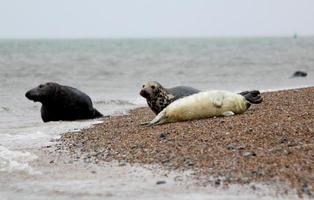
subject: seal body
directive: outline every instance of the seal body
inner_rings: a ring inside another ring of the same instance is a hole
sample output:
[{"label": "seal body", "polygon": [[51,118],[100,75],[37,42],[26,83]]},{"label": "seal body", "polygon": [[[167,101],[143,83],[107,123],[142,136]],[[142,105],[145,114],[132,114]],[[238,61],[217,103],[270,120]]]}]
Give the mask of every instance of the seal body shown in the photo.
[{"label": "seal body", "polygon": [[291,78],[302,77],[306,77],[307,76],[307,72],[301,71],[295,71],[293,75],[292,74]]},{"label": "seal body", "polygon": [[149,81],[143,85],[141,91],[140,90],[140,95],[144,97],[146,100],[148,105],[151,109],[156,115],[159,113],[172,102],[183,97],[184,97],[200,92],[200,91],[194,88],[186,86],[179,86],[171,88],[165,88],[159,83],[155,81]]},{"label": "seal body", "polygon": [[24,95],[29,99],[35,102],[42,102],[41,113],[41,117],[44,122],[53,121],[65,120],[67,121],[83,119],[91,119],[100,117],[104,116],[100,112],[93,108],[92,102],[89,96],[77,89],[72,87],[61,85],[57,83],[50,82],[42,84],[37,87],[30,90]]},{"label": "seal body", "polygon": [[[218,116],[228,116],[236,114],[240,114],[246,111],[250,107],[251,103],[258,103],[252,100],[252,102],[243,95],[221,90],[212,90],[198,93],[193,95],[182,98],[175,101],[168,106],[153,119],[148,125],[160,124],[173,122],[193,120],[197,119],[208,118]],[[255,97],[260,95],[253,95],[249,96],[250,92],[244,94],[251,98],[253,96]],[[261,103],[261,98],[258,98],[260,101]]]}]

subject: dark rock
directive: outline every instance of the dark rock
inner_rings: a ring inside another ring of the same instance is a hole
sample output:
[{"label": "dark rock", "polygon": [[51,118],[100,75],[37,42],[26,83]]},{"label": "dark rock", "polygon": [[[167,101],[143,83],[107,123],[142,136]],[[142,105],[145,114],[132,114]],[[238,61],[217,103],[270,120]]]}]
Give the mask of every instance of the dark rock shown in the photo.
[{"label": "dark rock", "polygon": [[295,71],[293,75],[291,76],[294,77],[306,77],[307,76],[307,72],[301,71]]},{"label": "dark rock", "polygon": [[245,128],[245,133],[249,133],[248,134],[253,132],[253,128],[247,128],[246,130]]},{"label": "dark rock", "polygon": [[214,186],[219,186],[221,184],[221,180],[220,179],[216,179],[214,183],[216,185]]},{"label": "dark rock", "polygon": [[244,152],[242,155],[245,157],[249,157],[256,156],[256,153],[252,151],[246,151],[248,152]]},{"label": "dark rock", "polygon": [[167,138],[168,134],[169,133],[160,133],[159,138],[161,140],[163,140]]},{"label": "dark rock", "polygon": [[240,144],[242,145],[239,145],[237,149],[240,150],[244,150],[246,147],[246,145],[244,144]]},{"label": "dark rock", "polygon": [[118,166],[126,166],[127,164],[127,162],[126,161],[122,161],[120,162],[119,162]]},{"label": "dark rock", "polygon": [[302,187],[302,192],[308,195],[308,196],[312,196],[312,194],[308,186],[308,184],[304,183]]},{"label": "dark rock", "polygon": [[157,185],[165,184],[167,182],[165,181],[157,181],[156,184]]},{"label": "dark rock", "polygon": [[233,144],[229,144],[228,146],[227,144],[227,149],[230,150],[236,150],[236,146]]},{"label": "dark rock", "polygon": [[256,189],[257,189],[255,185],[252,185],[251,188],[254,192]]},{"label": "dark rock", "polygon": [[194,165],[193,161],[190,159],[186,159],[184,162],[185,166],[189,166],[190,167]]}]

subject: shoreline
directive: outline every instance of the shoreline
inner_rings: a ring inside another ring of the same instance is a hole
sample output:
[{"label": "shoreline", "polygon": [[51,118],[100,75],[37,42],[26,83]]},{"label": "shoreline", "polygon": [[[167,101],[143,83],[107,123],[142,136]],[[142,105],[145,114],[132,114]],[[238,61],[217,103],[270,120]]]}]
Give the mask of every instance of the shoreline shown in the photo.
[{"label": "shoreline", "polygon": [[[314,153],[314,112],[314,86],[306,88],[287,89],[261,93],[264,99],[262,104],[254,105],[243,114],[230,117],[222,117],[175,123],[149,127],[139,126],[143,122],[148,121],[154,117],[153,113],[147,108],[143,107],[130,110],[127,115],[104,117],[104,122],[82,130],[76,133],[63,133],[57,145],[57,151],[66,151],[74,158],[96,164],[111,161],[134,164],[155,164],[167,170],[193,170],[198,178],[206,184],[229,186],[228,185],[238,183],[242,184],[270,182],[282,182],[288,185],[296,191],[300,197],[304,195],[312,196],[314,192],[314,177],[313,173]],[[290,193],[286,189],[283,193]],[[210,176],[215,178],[210,180]]]}]

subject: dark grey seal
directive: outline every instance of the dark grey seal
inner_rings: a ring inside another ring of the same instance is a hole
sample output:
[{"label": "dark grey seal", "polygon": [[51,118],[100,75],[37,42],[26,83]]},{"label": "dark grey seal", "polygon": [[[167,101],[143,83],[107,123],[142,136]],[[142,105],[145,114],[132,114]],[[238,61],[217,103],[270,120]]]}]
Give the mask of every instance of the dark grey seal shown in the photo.
[{"label": "dark grey seal", "polygon": [[185,86],[179,86],[171,88],[165,88],[159,83],[155,81],[149,81],[143,85],[141,91],[140,90],[140,95],[146,99],[148,105],[151,109],[156,115],[160,112],[167,106],[174,101],[183,97],[184,97],[200,92],[200,90],[191,87]]},{"label": "dark grey seal", "polygon": [[291,78],[300,77],[306,77],[307,75],[307,73],[303,71],[295,71],[293,75],[292,74]]},{"label": "dark grey seal", "polygon": [[41,113],[41,117],[44,122],[55,121],[63,120],[68,121],[84,119],[91,119],[98,118],[103,116],[100,112],[93,108],[92,102],[89,96],[75,88],[58,84],[59,83],[47,82],[49,83],[42,84],[37,87],[32,89],[28,91],[25,95],[29,100],[33,100],[35,102],[42,102]]}]

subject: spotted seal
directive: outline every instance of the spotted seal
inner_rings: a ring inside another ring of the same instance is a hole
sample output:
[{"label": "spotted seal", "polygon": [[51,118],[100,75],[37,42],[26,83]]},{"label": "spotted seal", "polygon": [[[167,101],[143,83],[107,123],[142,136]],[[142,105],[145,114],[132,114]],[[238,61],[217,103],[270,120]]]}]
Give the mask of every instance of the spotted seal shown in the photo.
[{"label": "spotted seal", "polygon": [[172,102],[183,97],[191,95],[199,92],[201,91],[194,88],[186,86],[179,86],[171,88],[165,88],[159,83],[155,81],[150,81],[142,85],[142,88],[140,92],[140,95],[146,99],[148,105],[151,109],[156,115],[159,113]]}]

